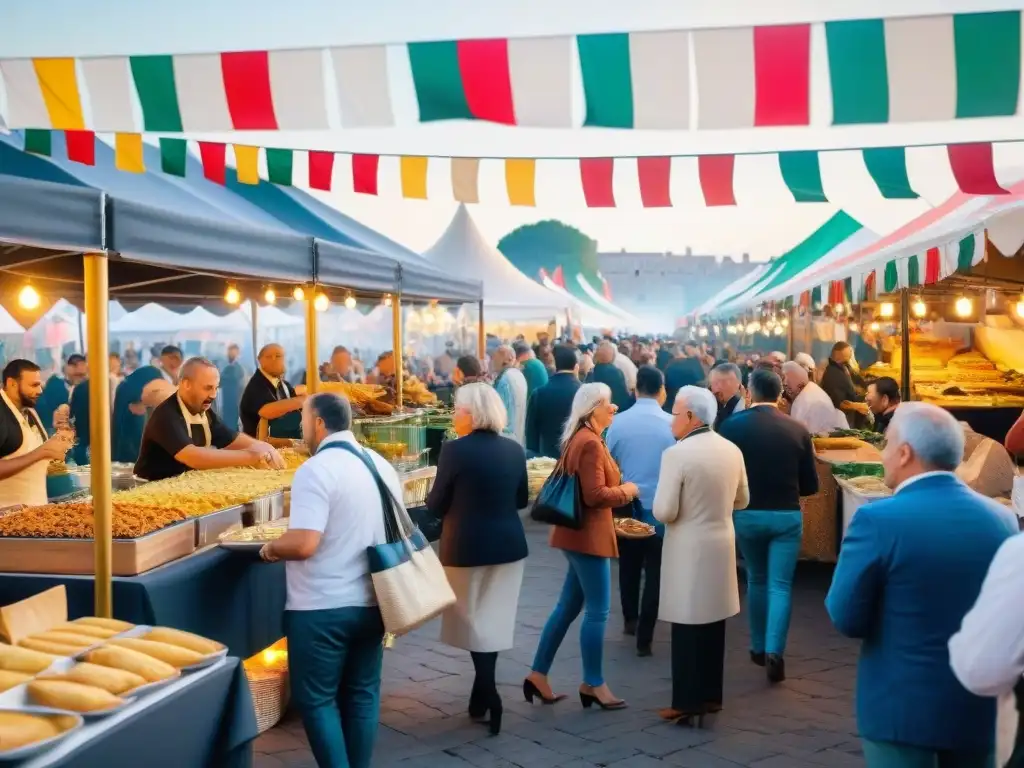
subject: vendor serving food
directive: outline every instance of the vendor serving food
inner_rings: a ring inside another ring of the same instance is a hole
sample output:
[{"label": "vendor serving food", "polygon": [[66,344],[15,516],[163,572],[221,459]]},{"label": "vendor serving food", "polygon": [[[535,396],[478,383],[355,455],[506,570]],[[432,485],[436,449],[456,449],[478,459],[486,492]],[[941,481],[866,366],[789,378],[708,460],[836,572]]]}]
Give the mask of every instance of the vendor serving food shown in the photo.
[{"label": "vendor serving food", "polygon": [[[0,410],[0,509],[16,505],[39,505],[47,503],[46,479],[48,462],[63,459],[71,445],[70,433],[63,430],[49,438],[34,408],[43,388],[40,367],[33,362],[22,359],[14,359],[4,368]],[[58,414],[58,423],[66,419],[66,413]]]},{"label": "vendor serving food", "polygon": [[145,427],[140,454],[135,467],[135,474],[147,480],[156,480],[179,475],[191,469],[198,470],[246,466],[266,466],[280,469],[285,467],[283,459],[273,447],[232,429],[217,417],[210,408],[216,397],[220,374],[214,364],[206,358],[194,357],[185,362],[181,369],[177,393],[156,407]]}]

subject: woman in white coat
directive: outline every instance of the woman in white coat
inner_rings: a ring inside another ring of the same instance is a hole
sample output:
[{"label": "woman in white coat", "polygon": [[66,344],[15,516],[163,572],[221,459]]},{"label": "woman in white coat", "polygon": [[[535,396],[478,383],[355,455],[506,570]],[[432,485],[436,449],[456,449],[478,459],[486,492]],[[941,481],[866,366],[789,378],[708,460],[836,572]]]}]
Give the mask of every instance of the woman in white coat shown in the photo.
[{"label": "woman in white coat", "polygon": [[736,563],[736,548],[732,512],[747,507],[749,496],[744,462],[740,449],[711,430],[718,408],[711,391],[687,385],[679,390],[674,403],[672,429],[678,442],[663,453],[653,512],[656,519],[665,524],[662,563],[659,618],[672,624],[672,706],[660,713],[664,719],[677,723],[702,725],[704,715],[721,711],[723,696],[725,620],[739,613],[740,607]]}]

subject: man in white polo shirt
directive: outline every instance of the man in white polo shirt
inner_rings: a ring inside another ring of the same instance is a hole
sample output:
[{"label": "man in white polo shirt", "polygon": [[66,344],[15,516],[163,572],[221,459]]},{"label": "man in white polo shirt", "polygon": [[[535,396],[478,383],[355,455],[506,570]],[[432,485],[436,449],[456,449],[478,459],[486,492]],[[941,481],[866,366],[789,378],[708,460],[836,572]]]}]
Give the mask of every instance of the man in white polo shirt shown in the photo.
[{"label": "man in white polo shirt", "polygon": [[370,767],[378,720],[384,628],[372,585],[366,549],[386,542],[382,502],[375,480],[360,458],[339,446],[349,444],[369,457],[395,498],[403,498],[398,474],[384,458],[359,446],[351,430],[352,414],[349,400],[332,393],[321,393],[308,398],[302,410],[302,432],[312,457],[297,470],[292,487],[289,531],[262,549],[261,556],[267,561],[286,560],[287,596],[285,619],[293,700],[302,714],[304,727],[318,766]]}]

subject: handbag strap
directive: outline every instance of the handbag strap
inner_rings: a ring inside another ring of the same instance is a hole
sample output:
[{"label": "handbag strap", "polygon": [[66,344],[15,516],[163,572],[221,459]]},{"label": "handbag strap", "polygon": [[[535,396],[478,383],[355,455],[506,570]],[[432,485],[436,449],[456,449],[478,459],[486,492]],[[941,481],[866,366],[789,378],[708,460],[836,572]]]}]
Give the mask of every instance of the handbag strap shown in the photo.
[{"label": "handbag strap", "polygon": [[395,509],[400,506],[370,457],[362,450],[345,441],[329,443],[318,450],[341,449],[357,457],[364,464],[371,474],[377,486],[380,495],[384,520],[386,536],[388,543],[394,543],[408,537],[409,532]]}]

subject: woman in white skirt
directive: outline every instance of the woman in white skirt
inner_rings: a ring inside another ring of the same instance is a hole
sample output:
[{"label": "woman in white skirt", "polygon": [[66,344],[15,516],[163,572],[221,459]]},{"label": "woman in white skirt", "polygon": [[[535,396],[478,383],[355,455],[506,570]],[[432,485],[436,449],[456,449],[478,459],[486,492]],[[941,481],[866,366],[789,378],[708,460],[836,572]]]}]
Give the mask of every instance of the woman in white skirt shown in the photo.
[{"label": "woman in white skirt", "polygon": [[476,675],[469,703],[469,714],[474,719],[488,722],[492,734],[500,733],[502,705],[496,686],[495,673],[498,651],[512,649],[517,608],[527,549],[526,537],[518,511],[528,503],[528,481],[524,450],[518,443],[501,435],[508,417],[499,396],[489,384],[473,383],[462,386],[456,393],[453,427],[460,439],[446,442],[441,449],[435,482],[426,502],[431,512],[443,520],[439,556],[458,601],[442,617],[441,641],[471,652]]}]

